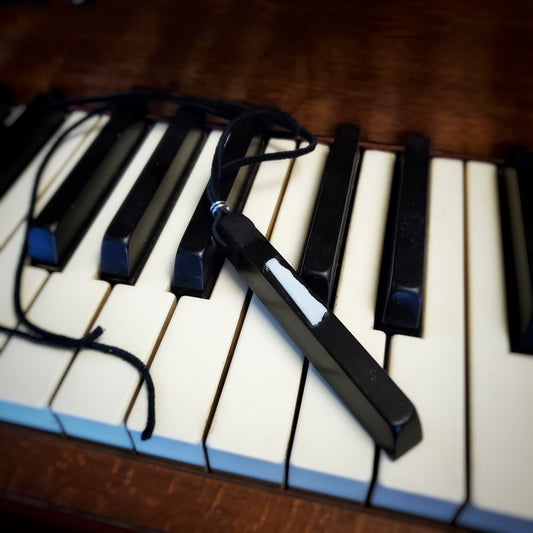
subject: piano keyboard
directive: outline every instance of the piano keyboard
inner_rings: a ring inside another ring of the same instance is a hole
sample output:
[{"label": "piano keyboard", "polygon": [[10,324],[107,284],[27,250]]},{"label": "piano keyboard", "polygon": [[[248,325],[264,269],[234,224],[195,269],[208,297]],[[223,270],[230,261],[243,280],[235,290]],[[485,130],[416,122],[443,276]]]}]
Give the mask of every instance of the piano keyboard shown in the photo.
[{"label": "piano keyboard", "polygon": [[[76,352],[32,343],[0,334],[0,419],[190,464],[399,511],[487,531],[524,531],[533,529],[533,460],[528,450],[533,434],[524,407],[533,403],[533,361],[530,356],[511,352],[506,313],[505,279],[496,165],[441,157],[430,158],[422,324],[420,336],[388,335],[374,327],[377,291],[396,158],[394,151],[362,149],[349,225],[346,232],[334,306],[335,313],[415,404],[421,420],[423,441],[395,462],[375,450],[374,444],[312,366],[306,367],[302,355],[225,261],[207,298],[172,293],[175,254],[204,191],[219,132],[207,133],[176,200],[142,264],[138,276],[129,283],[112,283],[100,278],[100,251],[106,230],[164,137],[169,125],[157,121],[151,127],[83,234],[58,270],[27,263],[23,273],[22,301],[28,317],[43,328],[79,338],[100,324],[105,330],[99,341],[129,350],[149,366],[156,390],[156,426],[151,440],[140,440],[146,419],[147,395],[135,370],[120,360],[86,349]],[[295,268],[299,268],[331,146],[319,143],[315,151],[302,158],[260,164],[242,210]],[[25,228],[24,220],[34,174],[55,138],[81,116],[80,110],[69,115],[0,198],[0,289],[2,297],[0,325],[18,327],[12,303],[13,279]],[[68,136],[46,168],[38,195],[37,213],[42,212],[104,129],[109,117],[95,117]],[[273,138],[266,143],[265,151],[276,152],[294,148],[294,142]],[[6,123],[16,122],[16,108]]]}]

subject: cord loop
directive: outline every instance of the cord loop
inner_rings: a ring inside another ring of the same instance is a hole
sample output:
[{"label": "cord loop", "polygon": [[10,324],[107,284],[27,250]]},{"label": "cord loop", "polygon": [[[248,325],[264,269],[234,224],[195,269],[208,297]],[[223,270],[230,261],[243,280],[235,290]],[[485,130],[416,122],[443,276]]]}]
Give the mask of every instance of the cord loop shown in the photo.
[{"label": "cord loop", "polygon": [[[37,170],[28,209],[25,239],[20,254],[15,276],[14,291],[14,306],[19,322],[29,329],[30,333],[0,325],[0,331],[14,335],[35,343],[55,346],[77,350],[82,348],[94,350],[120,358],[135,368],[147,388],[148,396],[148,411],[146,425],[142,435],[143,441],[150,438],[155,426],[155,389],[148,369],[144,363],[134,355],[116,346],[111,346],[96,342],[97,338],[103,333],[102,327],[98,326],[82,338],[73,338],[48,331],[33,323],[27,317],[21,303],[21,280],[27,252],[28,233],[33,217],[40,180],[53,154],[69,134],[92,116],[114,109],[118,106],[139,102],[162,102],[194,108],[228,120],[215,151],[210,178],[206,191],[210,206],[209,210],[214,219],[212,230],[215,241],[224,249],[225,245],[217,230],[216,223],[221,217],[230,212],[226,199],[219,195],[219,183],[223,174],[246,165],[267,161],[298,157],[312,151],[316,145],[316,139],[310,132],[298,124],[292,116],[275,109],[263,109],[215,100],[186,97],[178,97],[163,92],[151,91],[131,91],[131,92],[50,102],[39,111],[43,113],[52,108],[65,108],[82,105],[100,104],[61,134],[51,147]],[[294,139],[303,138],[308,145],[289,151],[249,156],[222,165],[224,147],[233,129],[243,120],[259,120],[265,129],[272,130],[274,125],[285,130],[285,135]]]}]

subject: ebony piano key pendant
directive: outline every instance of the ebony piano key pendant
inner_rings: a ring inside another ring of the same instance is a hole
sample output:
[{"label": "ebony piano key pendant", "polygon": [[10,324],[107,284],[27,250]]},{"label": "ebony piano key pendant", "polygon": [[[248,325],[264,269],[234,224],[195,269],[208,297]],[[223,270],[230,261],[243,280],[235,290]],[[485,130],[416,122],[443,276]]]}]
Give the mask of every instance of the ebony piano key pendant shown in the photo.
[{"label": "ebony piano key pendant", "polygon": [[153,154],[118,211],[105,233],[101,249],[100,266],[100,274],[103,279],[131,283],[151,248],[172,206],[185,183],[195,156],[204,136],[204,124],[203,113],[185,109],[179,109]]},{"label": "ebony piano key pendant", "polygon": [[533,354],[533,211],[532,207],[533,189],[533,155],[524,149],[515,149],[510,153],[504,166],[499,169],[499,184],[502,238],[505,265],[507,313],[512,352]]},{"label": "ebony piano key pendant", "polygon": [[57,92],[38,96],[28,105],[22,114],[11,126],[5,129],[2,135],[2,145],[0,149],[0,197],[4,194],[22,171],[31,161],[49,139],[58,129],[66,118],[66,112],[62,109],[49,109],[50,105],[61,99],[61,95]]},{"label": "ebony piano key pendant", "polygon": [[129,105],[117,108],[101,132],[38,216],[31,222],[28,238],[28,254],[37,263],[57,268],[64,263],[72,251],[75,244],[84,232],[106,196],[112,189],[124,168],[150,126],[144,117],[146,110],[143,105]]},{"label": "ebony piano key pendant", "polygon": [[338,129],[327,160],[314,214],[309,232],[302,263],[301,276],[311,291],[323,302],[332,305],[336,287],[337,272],[339,268],[346,228],[355,187],[359,161],[359,128],[349,125],[341,125]]},{"label": "ebony piano key pendant", "polygon": [[375,329],[383,330],[389,335],[399,333],[416,336],[420,334],[422,313],[426,235],[429,159],[429,140],[421,136],[413,136],[407,140],[404,151],[398,157],[394,175],[383,252],[375,315]]},{"label": "ebony piano key pendant", "polygon": [[[209,296],[223,261],[223,255],[215,244],[211,234],[212,220],[209,210],[210,203],[205,192],[198,205],[184,234],[176,255],[172,284],[172,291],[179,295],[188,295],[205,298]],[[222,165],[228,164],[241,158],[256,155],[263,149],[264,143],[262,136],[256,133],[256,123],[251,120],[240,124],[238,128],[233,129],[224,149]],[[221,185],[221,199],[226,201],[230,209],[237,212],[241,211],[251,186],[257,168],[255,164],[228,173],[222,176]]]},{"label": "ebony piano key pendant", "polygon": [[324,304],[311,294],[292,268],[266,239],[245,216],[236,214],[220,215],[214,223],[225,245],[228,258],[249,286],[296,344],[367,431],[376,443],[394,459],[398,458],[418,443],[422,438],[420,422],[415,407],[372,357]]}]

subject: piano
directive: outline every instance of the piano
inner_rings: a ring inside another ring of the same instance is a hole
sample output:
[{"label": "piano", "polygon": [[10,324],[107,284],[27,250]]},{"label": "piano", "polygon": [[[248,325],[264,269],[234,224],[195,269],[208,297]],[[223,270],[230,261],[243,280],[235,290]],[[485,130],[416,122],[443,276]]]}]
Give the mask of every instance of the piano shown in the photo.
[{"label": "piano", "polygon": [[[201,2],[187,7],[154,1],[149,9],[140,2],[96,2],[77,7],[63,3],[2,6],[0,77],[20,104],[57,87],[70,97],[146,86],[285,109],[320,137],[314,153],[295,161],[260,164],[243,210],[296,267],[299,263],[320,185],[342,121],[361,126],[354,199],[350,209],[334,309],[370,352],[382,361],[418,408],[423,430],[423,442],[395,462],[380,453],[314,371],[310,369],[226,263],[207,297],[173,296],[167,271],[204,186],[218,129],[206,134],[194,156],[189,177],[133,284],[108,282],[100,277],[93,262],[106,228],[167,131],[170,116],[162,111],[138,142],[111,193],[80,243],[55,273],[41,265],[26,266],[23,302],[34,321],[79,337],[101,323],[106,341],[125,347],[149,363],[156,387],[156,427],[152,439],[140,440],[146,416],[146,392],[135,373],[121,362],[89,353],[57,353],[4,335],[0,354],[1,508],[14,523],[77,531],[283,530],[526,531],[532,529],[532,467],[527,447],[532,437],[525,408],[531,398],[532,358],[511,350],[507,321],[505,276],[497,178],[509,146],[531,146],[532,77],[523,67],[531,58],[531,8],[516,2],[502,6],[495,2],[430,7],[414,0],[400,5],[388,1],[368,6],[244,2]],[[373,325],[376,295],[391,187],[407,132],[423,133],[431,142],[422,326],[419,336],[395,335],[390,338]],[[8,274],[16,259],[26,205],[22,200],[37,166],[35,158],[5,193],[2,249],[2,314],[10,315]],[[38,209],[43,209],[112,118],[101,116],[83,125],[80,133],[69,137],[49,165]],[[287,149],[287,140],[272,138],[266,150]],[[71,109],[65,121],[73,121],[84,112]],[[299,401],[300,377],[307,376]]]}]

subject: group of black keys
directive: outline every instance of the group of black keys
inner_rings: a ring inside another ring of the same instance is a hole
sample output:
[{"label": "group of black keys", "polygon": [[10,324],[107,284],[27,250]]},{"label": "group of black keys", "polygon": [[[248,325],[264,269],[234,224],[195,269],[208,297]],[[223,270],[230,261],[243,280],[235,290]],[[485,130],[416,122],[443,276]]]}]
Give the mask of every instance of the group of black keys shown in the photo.
[{"label": "group of black keys", "polygon": [[[212,233],[213,219],[207,194],[203,195],[184,234],[176,256],[171,290],[177,294],[208,298],[224,259],[228,257],[248,284],[376,442],[395,459],[419,443],[423,435],[415,407],[332,312],[345,239],[360,168],[359,130],[355,126],[343,125],[338,128],[327,161],[299,272],[295,272],[245,216],[240,214],[257,169],[252,165],[233,170],[222,178],[221,191],[229,211],[216,218],[216,232],[224,246],[217,245]],[[111,282],[134,283],[183,187],[208,132],[203,111],[180,107],[170,120],[168,128],[107,229],[101,246],[100,277]],[[30,223],[27,252],[33,262],[54,271],[62,268],[152,125],[145,104],[133,103],[116,107],[105,126],[40,213]],[[422,136],[410,136],[396,159],[379,281],[374,327],[391,334],[421,335],[430,153],[428,140]],[[533,255],[533,215],[526,207],[531,194],[532,155],[524,150],[515,150],[500,171],[502,226],[505,256],[509,324],[513,350],[533,353],[533,325],[530,306],[523,308],[523,293],[531,290]],[[11,126],[3,123],[11,107],[11,93],[0,86],[0,198],[27,165],[63,123],[69,112],[58,107],[38,112],[59,96],[52,94],[37,97]],[[267,136],[251,119],[232,131],[224,150],[223,164],[263,151]],[[310,319],[306,304],[292,296],[294,283],[325,310],[320,319]],[[515,187],[508,187],[506,176],[512,173]]]}]

